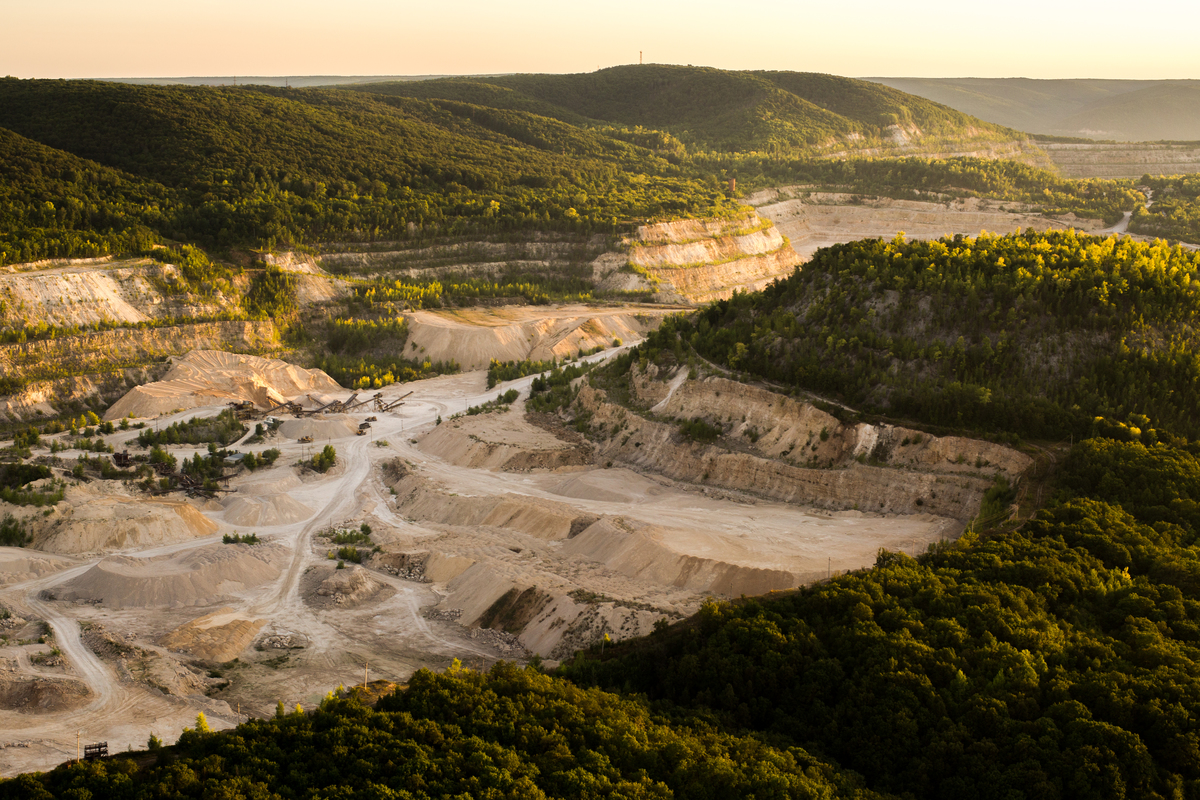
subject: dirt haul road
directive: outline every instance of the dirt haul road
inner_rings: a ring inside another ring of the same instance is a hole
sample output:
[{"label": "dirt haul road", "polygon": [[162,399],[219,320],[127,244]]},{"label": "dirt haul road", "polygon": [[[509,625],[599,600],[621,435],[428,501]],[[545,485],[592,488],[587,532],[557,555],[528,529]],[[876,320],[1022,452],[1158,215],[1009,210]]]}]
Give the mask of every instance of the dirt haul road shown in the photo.
[{"label": "dirt haul road", "polygon": [[[218,546],[223,532],[254,532],[289,551],[286,567],[275,582],[246,591],[232,606],[239,617],[268,621],[265,633],[311,644],[300,653],[287,649],[292,675],[312,665],[312,681],[247,679],[247,692],[257,687],[270,694],[251,700],[214,701],[203,695],[173,696],[128,679],[128,671],[98,657],[81,639],[81,626],[98,622],[149,636],[137,643],[152,647],[163,626],[130,619],[155,617],[154,609],[107,609],[52,600],[60,590],[115,553],[94,554],[72,559],[74,566],[35,580],[13,583],[0,587],[0,602],[24,618],[45,621],[53,635],[45,650],[57,646],[67,664],[61,678],[87,687],[86,703],[57,714],[0,709],[0,774],[48,768],[75,756],[77,733],[84,741],[107,740],[111,751],[144,746],[152,732],[169,742],[203,710],[214,728],[230,727],[246,717],[234,709],[267,714],[277,700],[310,704],[339,683],[361,680],[363,665],[369,665],[372,677],[404,678],[420,666],[442,667],[455,656],[470,664],[494,662],[502,653],[465,635],[453,624],[426,621],[420,610],[439,599],[426,586],[378,573],[377,579],[397,590],[395,597],[373,615],[367,638],[360,621],[349,631],[327,621],[329,615],[315,612],[300,595],[301,576],[315,564],[328,563],[312,544],[314,533],[361,514],[360,504],[369,493],[381,500],[376,467],[386,451],[375,443],[435,424],[436,419],[493,398],[477,375],[464,382],[463,376],[427,381],[420,397],[373,423],[372,435],[319,439],[312,445],[272,440],[261,447],[276,446],[284,452],[275,468],[258,474],[272,480],[329,442],[338,450],[338,467],[290,489],[312,511],[303,521],[279,525],[223,526],[221,534],[119,553],[142,560],[167,558]],[[153,428],[223,411],[223,404],[171,413],[148,423]],[[118,450],[131,444],[139,430],[116,432],[107,439]],[[394,639],[396,631],[404,634],[391,654],[371,641],[376,637]],[[171,451],[182,460],[207,449],[187,446]],[[26,658],[17,660],[29,677],[42,674]],[[200,616],[205,608],[194,608],[183,616]],[[222,512],[209,509],[208,514],[221,522]],[[532,377],[514,383],[526,390]]]},{"label": "dirt haul road", "polygon": [[[340,683],[358,683],[369,666],[371,676],[403,681],[419,667],[443,668],[455,657],[472,666],[527,654],[511,635],[459,626],[452,612],[492,602],[509,588],[535,587],[554,595],[557,606],[577,614],[590,608],[567,598],[577,588],[591,597],[619,598],[628,627],[604,621],[563,641],[580,646],[598,631],[635,636],[656,619],[693,613],[708,593],[667,576],[655,558],[796,576],[871,564],[878,548],[917,550],[946,534],[946,519],[820,512],[785,503],[727,496],[625,469],[582,466],[509,472],[464,466],[437,456],[420,445],[436,424],[515,387],[525,397],[534,375],[486,390],[484,373],[478,371],[387,388],[384,401],[413,393],[393,412],[361,411],[285,422],[294,436],[314,435],[310,445],[276,435],[250,449],[278,448],[283,452],[273,468],[238,474],[227,495],[199,506],[220,532],[201,536],[183,531],[175,541],[113,552],[67,556],[60,571],[0,586],[0,602],[27,619],[46,620],[67,663],[61,678],[88,687],[87,699],[60,712],[0,709],[0,773],[47,768],[74,756],[78,730],[86,741],[108,741],[111,751],[144,746],[151,732],[170,742],[203,710],[214,728],[230,727],[242,718],[273,714],[276,701],[310,706]],[[510,497],[516,507],[614,520],[614,529],[636,529],[648,556],[631,551],[636,570],[582,544],[511,519],[470,525],[423,517],[402,507],[385,482],[381,465],[399,458],[437,494],[433,506],[452,515],[458,505]],[[369,520],[375,541],[391,553],[419,552],[441,558],[442,572],[423,582],[381,569],[366,570],[364,597],[321,595],[318,589],[338,574],[329,558],[338,546],[321,535],[333,527],[355,529]],[[84,629],[101,626],[134,649],[120,657],[96,655],[80,638]],[[338,464],[324,476],[297,467],[327,444],[337,448]],[[189,667],[202,642],[230,647],[222,657]],[[222,533],[253,533],[264,545],[221,545]],[[225,406],[210,406],[165,416],[152,425],[215,413]],[[500,413],[467,418],[486,427],[507,418]],[[366,437],[352,434],[367,416],[377,416]],[[131,431],[109,438],[118,447],[137,433]],[[181,459],[205,448],[172,449]],[[623,347],[587,359],[605,359]],[[433,606],[446,613],[426,617]]]}]

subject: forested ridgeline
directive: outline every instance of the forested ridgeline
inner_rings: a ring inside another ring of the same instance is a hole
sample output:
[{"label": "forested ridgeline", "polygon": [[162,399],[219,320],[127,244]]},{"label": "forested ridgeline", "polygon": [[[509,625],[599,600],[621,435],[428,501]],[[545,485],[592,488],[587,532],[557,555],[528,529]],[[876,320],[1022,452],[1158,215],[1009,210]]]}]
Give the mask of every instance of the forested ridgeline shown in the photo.
[{"label": "forested ridgeline", "polygon": [[902,150],[890,137],[898,125],[914,133],[917,139],[927,136],[975,143],[967,149],[978,149],[982,143],[1017,143],[1025,141],[1025,134],[973,118],[937,103],[870,82],[817,73],[728,71],[711,68],[653,64],[620,66],[589,73],[565,75],[530,74],[373,84],[355,88],[364,92],[461,101],[529,111],[575,124],[586,122],[620,126],[622,136],[677,158],[688,152],[760,152],[777,156],[818,155],[825,148]]},{"label": "forested ridgeline", "polygon": [[[570,76],[522,76],[368,85],[358,89],[144,86],[86,81],[0,80],[0,221],[0,264],[42,259],[139,253],[157,241],[268,249],[318,243],[434,242],[466,237],[503,237],[535,231],[577,236],[623,233],[647,219],[728,216],[741,212],[728,193],[728,178],[738,178],[740,190],[810,182],[902,195],[914,191],[977,194],[1038,204],[1051,212],[1113,218],[1138,200],[1129,182],[1072,182],[1023,164],[975,159],[831,160],[833,142],[870,144],[894,125],[917,126],[934,138],[983,136],[1017,143],[1021,137],[891,89],[841,78],[793,73],[741,73],[649,66]],[[895,156],[929,152],[917,141],[882,152]]]},{"label": "forested ridgeline", "polygon": [[144,767],[122,757],[61,767],[47,774],[18,776],[0,784],[0,798],[264,798],[488,798],[584,800],[588,798],[875,798],[884,796],[864,788],[859,777],[795,746],[776,746],[753,735],[731,734],[704,720],[678,722],[651,711],[643,701],[592,689],[581,689],[563,680],[501,662],[485,675],[455,667],[441,675],[420,670],[405,688],[382,698],[374,710],[351,699],[326,699],[317,711],[286,713],[281,706],[275,719],[253,720],[227,732],[186,731],[175,746],[141,758]]},{"label": "forested ridgeline", "polygon": [[1062,232],[1029,232],[1004,236],[957,237],[938,241],[870,240],[824,248],[799,271],[759,293],[735,295],[690,317],[671,320],[644,345],[651,352],[692,347],[703,357],[741,373],[830,396],[863,410],[938,425],[1035,438],[1080,438],[1089,434],[1097,415],[1156,426],[1189,438],[1200,437],[1200,425],[1194,411],[1200,401],[1200,372],[1195,325],[1200,306],[1200,255],[1177,248]]},{"label": "forested ridgeline", "polygon": [[[732,209],[715,178],[700,179],[647,150],[601,134],[528,113],[453,103],[382,97],[341,90],[276,90],[263,87],[150,87],[83,81],[0,81],[0,125],[44,145],[122,172],[129,186],[154,182],[169,212],[153,226],[159,236],[211,245],[273,246],[300,242],[349,241],[518,230],[608,231],[630,218],[720,215]],[[62,168],[22,179],[21,197],[44,203],[59,198],[59,183],[76,181]],[[86,255],[92,252],[31,248],[28,257]],[[31,222],[51,227],[49,218]]]}]

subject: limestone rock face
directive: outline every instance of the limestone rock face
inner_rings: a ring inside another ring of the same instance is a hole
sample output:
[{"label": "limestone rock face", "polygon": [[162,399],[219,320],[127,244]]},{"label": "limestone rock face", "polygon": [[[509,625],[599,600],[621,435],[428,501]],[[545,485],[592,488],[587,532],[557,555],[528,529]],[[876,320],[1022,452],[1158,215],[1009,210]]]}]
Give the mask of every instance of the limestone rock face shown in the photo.
[{"label": "limestone rock face", "polygon": [[789,274],[800,262],[799,257],[772,222],[751,211],[743,216],[727,220],[683,220],[639,227],[634,241],[629,243],[629,263],[656,280],[659,299],[671,302],[703,303],[730,297],[735,290],[750,291],[760,289],[772,280]]},{"label": "limestone rock face", "polygon": [[[643,372],[635,367],[633,390],[642,403],[653,406],[650,419],[608,401],[604,392],[585,386],[579,394],[580,407],[592,412],[591,426],[609,433],[597,446],[596,461],[617,461],[661,473],[673,479],[740,491],[773,499],[838,510],[856,510],[892,514],[931,514],[966,521],[977,515],[983,494],[999,475],[1014,483],[1032,462],[1028,456],[1001,445],[958,437],[936,437],[896,426],[846,425],[810,404],[769,391],[713,376],[703,380],[673,380],[668,384],[655,379],[653,365]],[[700,419],[722,428],[725,436],[712,445],[683,438],[674,419]]]}]

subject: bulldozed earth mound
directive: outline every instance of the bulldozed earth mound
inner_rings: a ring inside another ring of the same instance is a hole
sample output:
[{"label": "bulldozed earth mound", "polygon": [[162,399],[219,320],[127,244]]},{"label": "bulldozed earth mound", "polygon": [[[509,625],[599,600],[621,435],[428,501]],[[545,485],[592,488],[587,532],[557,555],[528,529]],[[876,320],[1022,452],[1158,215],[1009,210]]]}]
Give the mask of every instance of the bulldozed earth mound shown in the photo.
[{"label": "bulldozed earth mound", "polygon": [[0,585],[24,582],[40,578],[76,564],[73,560],[48,554],[34,553],[24,548],[0,547]]},{"label": "bulldozed earth mound", "polygon": [[216,611],[185,623],[164,636],[160,641],[161,646],[173,651],[187,653],[205,661],[224,663],[238,657],[250,644],[267,623],[261,619],[248,619],[242,614],[229,607],[222,607]]},{"label": "bulldozed earth mound", "polygon": [[506,412],[494,412],[455,418],[444,422],[420,441],[422,451],[458,466],[509,471],[523,471],[587,465],[592,462],[592,448],[584,441],[568,441],[526,420],[521,403]]},{"label": "bulldozed earth mound", "polygon": [[249,401],[264,409],[272,407],[293,398],[315,392],[344,392],[342,388],[323,371],[303,369],[279,360],[219,351],[206,350],[192,352],[174,364],[161,381],[134,388],[108,410],[104,419],[115,420],[128,416],[149,417],[173,411],[236,401]]},{"label": "bulldozed earth mound", "polygon": [[280,494],[274,496],[262,497],[233,496],[220,501],[225,510],[224,519],[227,524],[242,527],[271,527],[304,521],[313,515],[313,510],[306,505],[286,494]]},{"label": "bulldozed earth mound", "polygon": [[580,350],[611,347],[614,339],[625,341],[640,339],[647,331],[657,328],[662,317],[677,310],[653,306],[628,306],[601,308],[579,305],[557,307],[535,306],[476,307],[453,310],[424,310],[407,314],[409,350],[405,356],[445,362],[456,361],[463,370],[484,369],[493,361],[549,360],[575,357]]},{"label": "bulldozed earth mound", "polygon": [[544,540],[560,540],[568,537],[581,514],[578,510],[567,504],[517,494],[491,495],[472,497],[449,493],[416,474],[408,476],[393,484],[397,497],[396,509],[408,518],[452,526],[505,528]]},{"label": "bulldozed earth mound", "polygon": [[73,680],[37,677],[0,677],[0,709],[10,710],[33,714],[41,714],[68,711],[80,708],[93,696],[85,684]]},{"label": "bulldozed earth mound", "polygon": [[375,579],[368,570],[356,565],[346,564],[344,568],[324,567],[313,570],[305,576],[305,581],[311,588],[305,594],[305,601],[311,606],[318,608],[354,608],[375,601],[385,600],[396,593],[395,589]]},{"label": "bulldozed earth mound", "polygon": [[107,481],[99,484],[86,484],[68,487],[63,502],[56,506],[56,513],[50,518],[32,517],[34,548],[51,553],[70,554],[106,552],[171,544],[214,535],[219,531],[218,525],[185,500],[149,499],[129,495],[115,482]]},{"label": "bulldozed earth mound", "polygon": [[338,414],[339,415],[320,415],[298,419],[290,419],[283,422],[279,429],[279,433],[283,436],[290,439],[299,439],[310,435],[315,442],[355,435],[361,419]]},{"label": "bulldozed earth mound", "polygon": [[266,545],[229,545],[217,544],[173,555],[144,559],[113,555],[97,563],[82,575],[62,585],[55,593],[59,599],[96,602],[111,608],[133,607],[137,608],[178,607],[213,604],[275,579],[280,575],[280,563],[286,556],[287,550]]}]

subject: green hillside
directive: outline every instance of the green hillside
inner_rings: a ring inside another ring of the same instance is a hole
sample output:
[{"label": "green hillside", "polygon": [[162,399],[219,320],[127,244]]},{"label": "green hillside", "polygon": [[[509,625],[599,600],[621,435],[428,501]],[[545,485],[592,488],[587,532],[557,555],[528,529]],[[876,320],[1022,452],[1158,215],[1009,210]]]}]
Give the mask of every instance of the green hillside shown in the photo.
[{"label": "green hillside", "polygon": [[41,144],[160,185],[175,210],[158,225],[160,235],[212,245],[265,244],[396,237],[445,235],[469,229],[484,233],[520,229],[610,231],[624,219],[723,214],[725,201],[716,181],[691,175],[642,148],[581,128],[524,112],[455,103],[373,96],[338,90],[291,90],[244,87],[154,87],[92,82],[30,81],[0,80],[0,126]]},{"label": "green hillside", "polygon": [[961,143],[1019,142],[1023,137],[1017,132],[991,125],[923,99],[858,80],[818,74],[779,72],[734,72],[709,68],[662,65],[631,65],[572,75],[513,75],[471,80],[459,79],[363,86],[361,91],[400,94],[413,97],[459,99],[496,97],[495,86],[512,91],[502,97],[507,107],[528,109],[570,120],[584,118],[599,123],[664,130],[698,151],[741,152],[760,151],[783,155],[812,155],[830,147],[857,149],[890,145],[887,126],[899,124],[915,126],[925,135],[950,138]]},{"label": "green hillside", "polygon": [[47,146],[0,128],[0,265],[12,261],[28,261],[45,256],[90,255],[140,251],[156,238],[155,230],[176,212],[176,196],[165,187]]},{"label": "green hillside", "polygon": [[[0,80],[0,124],[7,176],[0,216],[9,222],[0,241],[0,262],[142,251],[149,240],[187,242],[210,248],[287,246],[325,242],[420,241],[464,235],[491,236],[534,230],[580,235],[626,231],[636,220],[725,215],[737,208],[724,191],[731,176],[750,189],[759,181],[799,179],[824,154],[864,148],[900,155],[994,144],[1022,147],[1019,135],[878,85],[820,74],[731,72],[702,68],[637,66],[577,75],[526,75],[367,84],[351,89],[141,85],[87,81]],[[58,209],[51,215],[32,205],[70,196],[99,214]],[[908,144],[891,141],[896,123],[905,127]],[[76,183],[71,175],[105,176]]]},{"label": "green hillside", "polygon": [[441,675],[418,671],[408,686],[382,698],[374,710],[353,699],[326,699],[316,711],[288,713],[280,706],[275,719],[253,720],[223,734],[189,729],[173,747],[131,757],[64,766],[44,775],[24,775],[0,783],[0,798],[126,798],[268,799],[281,798],[370,798],[404,800],[431,798],[510,798],[516,800],[611,798],[662,800],[669,798],[883,798],[862,786],[859,777],[797,747],[778,747],[757,737],[723,732],[702,720],[677,722],[663,717],[638,700],[578,686],[501,662],[486,675],[455,668]]}]

